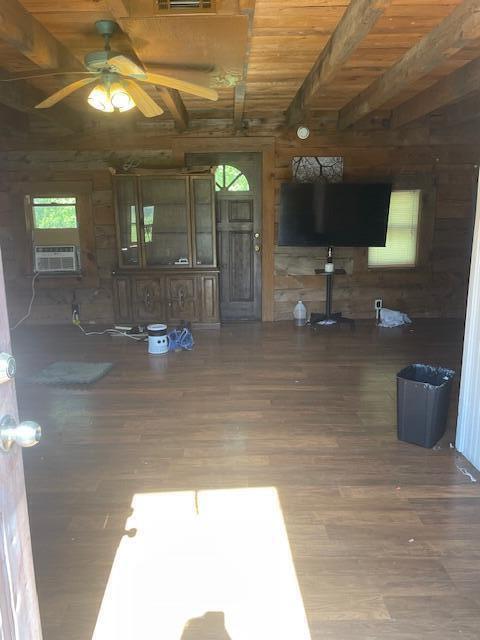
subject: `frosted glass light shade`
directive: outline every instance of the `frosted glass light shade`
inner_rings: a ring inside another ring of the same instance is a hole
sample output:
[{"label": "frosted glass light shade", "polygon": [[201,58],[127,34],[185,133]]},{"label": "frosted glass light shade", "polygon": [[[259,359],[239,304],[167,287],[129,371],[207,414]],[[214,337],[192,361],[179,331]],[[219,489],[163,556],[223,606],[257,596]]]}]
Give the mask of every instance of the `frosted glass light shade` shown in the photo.
[{"label": "frosted glass light shade", "polygon": [[134,107],[135,107],[135,103],[129,94],[120,83],[113,83],[110,89],[110,101],[114,108],[121,112],[128,111]]},{"label": "frosted glass light shade", "polygon": [[107,112],[113,112],[114,108],[111,102],[107,91],[103,85],[100,84],[95,86],[93,90],[90,93],[87,100],[89,105],[95,109],[100,111]]},{"label": "frosted glass light shade", "polygon": [[102,84],[96,85],[89,95],[87,100],[89,105],[95,109],[104,112],[111,113],[116,110],[122,112],[128,111],[136,106],[132,98],[120,83],[116,82],[107,88]]}]

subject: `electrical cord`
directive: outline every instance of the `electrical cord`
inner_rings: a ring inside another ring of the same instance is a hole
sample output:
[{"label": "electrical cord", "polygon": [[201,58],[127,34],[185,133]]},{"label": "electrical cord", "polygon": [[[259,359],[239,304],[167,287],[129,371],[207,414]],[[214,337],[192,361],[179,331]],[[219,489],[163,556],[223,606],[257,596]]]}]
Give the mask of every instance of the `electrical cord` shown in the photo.
[{"label": "electrical cord", "polygon": [[146,339],[143,337],[134,336],[120,330],[112,328],[106,329],[102,331],[93,331],[89,332],[84,329],[79,323],[75,323],[85,336],[99,335],[103,335],[107,334],[112,335],[120,335],[132,339],[136,341],[143,341]]},{"label": "electrical cord", "polygon": [[35,272],[34,277],[33,275],[31,286],[32,290],[32,294],[28,308],[27,312],[14,326],[10,327],[10,331],[14,330],[22,324],[30,316],[36,293],[35,288],[35,282],[38,276],[40,275],[39,272]]}]

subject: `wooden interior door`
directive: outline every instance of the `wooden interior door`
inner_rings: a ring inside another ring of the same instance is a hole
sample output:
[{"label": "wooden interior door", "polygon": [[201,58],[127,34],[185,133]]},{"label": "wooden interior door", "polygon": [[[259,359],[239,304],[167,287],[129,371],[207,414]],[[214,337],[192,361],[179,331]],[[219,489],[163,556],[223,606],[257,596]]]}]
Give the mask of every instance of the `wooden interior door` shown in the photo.
[{"label": "wooden interior door", "polygon": [[241,171],[248,181],[248,190],[216,190],[216,220],[218,265],[220,269],[219,282],[220,313],[222,320],[261,320],[261,251],[262,247],[261,192],[261,155],[256,153],[216,153],[214,154],[189,154],[187,160],[189,166],[202,165],[230,165]]},{"label": "wooden interior door", "polygon": [[[8,452],[0,450],[0,640],[41,640],[42,637],[33,565],[21,449],[15,443]],[[0,352],[10,353],[10,340],[2,262],[0,254]],[[14,379],[0,382],[0,418],[9,414],[18,420],[17,405]]]},{"label": "wooden interior door", "polygon": [[261,256],[261,240],[260,233],[255,224],[255,202],[253,197],[227,197],[219,193],[217,197],[217,249],[219,258],[220,274],[220,308],[222,320],[251,320],[260,319],[260,296],[259,292],[260,284],[259,280]]}]

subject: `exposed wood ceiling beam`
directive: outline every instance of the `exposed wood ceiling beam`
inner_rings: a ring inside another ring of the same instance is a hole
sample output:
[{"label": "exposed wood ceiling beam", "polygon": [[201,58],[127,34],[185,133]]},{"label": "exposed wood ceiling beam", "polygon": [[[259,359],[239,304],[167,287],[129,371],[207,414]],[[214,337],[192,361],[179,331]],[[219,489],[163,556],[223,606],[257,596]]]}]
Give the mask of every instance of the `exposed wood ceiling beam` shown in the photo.
[{"label": "exposed wood ceiling beam", "polygon": [[[126,18],[130,16],[129,6],[128,0],[105,0],[105,4],[115,18],[116,19]],[[150,3],[153,5],[153,2]]]},{"label": "exposed wood ceiling beam", "polygon": [[19,111],[48,119],[56,125],[71,131],[76,132],[82,128],[83,120],[80,114],[61,104],[57,105],[51,109],[41,110],[35,109],[35,105],[42,101],[46,96],[24,80],[12,82],[0,82],[0,103],[6,106]]},{"label": "exposed wood ceiling beam", "polygon": [[234,126],[235,130],[241,129],[244,112],[246,92],[246,85],[244,81],[242,81],[235,87],[234,94]]},{"label": "exposed wood ceiling beam", "polygon": [[157,89],[163,102],[175,121],[177,131],[181,132],[187,129],[189,124],[189,120],[188,113],[179,92],[177,90],[159,86]]},{"label": "exposed wood ceiling beam", "polygon": [[235,87],[234,92],[233,116],[234,130],[237,131],[241,130],[244,116],[246,93],[246,82],[250,53],[250,46],[253,29],[253,25],[255,6],[255,0],[245,0],[245,1],[240,12],[248,17],[248,23],[247,44],[244,61],[242,78]]},{"label": "exposed wood ceiling beam", "polygon": [[82,70],[83,66],[72,53],[50,34],[45,27],[30,14],[24,8],[17,0],[0,0],[0,38],[17,50],[34,63],[43,69],[76,70]]},{"label": "exposed wood ceiling beam", "polygon": [[[17,0],[0,0],[0,38],[42,69],[67,70],[82,70],[83,66],[71,52],[58,41],[30,14],[23,7]],[[33,107],[44,99],[45,95],[25,81],[0,82],[0,103],[18,111],[39,115],[71,131],[76,131],[81,127],[83,120],[82,116],[64,105],[60,105],[51,110],[35,111]]]},{"label": "exposed wood ceiling beam", "polygon": [[338,127],[342,130],[352,125],[383,105],[405,88],[443,63],[461,49],[472,44],[480,35],[480,8],[478,0],[464,0],[454,11],[415,45],[393,66],[342,109],[339,115]]},{"label": "exposed wood ceiling beam", "polygon": [[353,53],[360,43],[368,34],[393,0],[352,0],[342,17],[326,46],[321,53],[293,99],[287,110],[287,125],[292,126],[301,122],[305,114],[306,109],[312,101],[320,92],[334,77]]},{"label": "exposed wood ceiling beam", "polygon": [[238,15],[240,10],[240,5],[239,0],[217,0],[217,14],[230,15]]},{"label": "exposed wood ceiling beam", "polygon": [[409,100],[394,109],[391,116],[390,127],[396,128],[416,120],[444,106],[458,101],[470,94],[480,89],[480,59],[476,59],[460,68]]}]

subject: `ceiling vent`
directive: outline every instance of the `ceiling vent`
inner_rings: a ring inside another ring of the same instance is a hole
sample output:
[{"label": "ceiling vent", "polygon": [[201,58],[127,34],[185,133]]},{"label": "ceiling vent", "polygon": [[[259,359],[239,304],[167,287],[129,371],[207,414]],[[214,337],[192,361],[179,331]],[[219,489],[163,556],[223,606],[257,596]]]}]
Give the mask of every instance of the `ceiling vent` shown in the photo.
[{"label": "ceiling vent", "polygon": [[158,13],[164,12],[168,12],[172,13],[176,12],[191,13],[214,13],[216,10],[216,0],[155,0],[155,5]]}]

